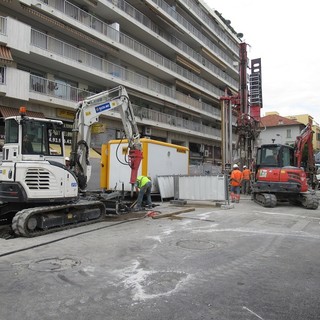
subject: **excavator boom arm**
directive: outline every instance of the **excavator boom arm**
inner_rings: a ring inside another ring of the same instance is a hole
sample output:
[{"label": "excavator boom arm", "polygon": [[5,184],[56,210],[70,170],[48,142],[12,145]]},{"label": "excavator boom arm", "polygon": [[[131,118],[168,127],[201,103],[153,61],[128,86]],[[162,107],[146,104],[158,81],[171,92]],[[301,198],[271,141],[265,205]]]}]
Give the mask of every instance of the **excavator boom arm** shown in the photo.
[{"label": "excavator boom arm", "polygon": [[117,87],[89,97],[78,103],[73,129],[73,133],[71,157],[71,168],[75,171],[78,176],[80,189],[84,189],[91,173],[91,167],[88,158],[88,151],[91,139],[91,126],[99,121],[100,115],[106,115],[114,109],[118,108],[127,140],[128,138],[129,158],[129,164],[131,168],[130,184],[135,183],[142,156],[139,130],[135,118],[129,97],[125,88],[121,86]]}]

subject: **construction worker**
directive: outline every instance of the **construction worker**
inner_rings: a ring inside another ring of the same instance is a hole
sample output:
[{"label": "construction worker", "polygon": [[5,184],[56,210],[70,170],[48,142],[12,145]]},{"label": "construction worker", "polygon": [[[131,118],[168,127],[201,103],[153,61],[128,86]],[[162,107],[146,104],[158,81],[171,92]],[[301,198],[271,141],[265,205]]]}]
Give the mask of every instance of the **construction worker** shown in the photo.
[{"label": "construction worker", "polygon": [[241,188],[242,194],[246,194],[248,195],[250,191],[250,184],[251,172],[249,168],[248,169],[246,165],[243,166],[242,177],[242,184]]},{"label": "construction worker", "polygon": [[239,203],[240,199],[240,189],[242,178],[242,173],[239,168],[237,164],[234,164],[233,167],[230,178],[231,192],[231,200],[232,204],[234,202]]},{"label": "construction worker", "polygon": [[152,184],[150,178],[146,176],[138,176],[136,182],[135,186],[136,188],[136,192],[140,192],[138,194],[137,202],[135,208],[136,211],[138,211],[142,210],[142,203],[144,195],[146,195],[147,199],[147,203],[146,207],[151,208],[152,208],[151,193]]}]

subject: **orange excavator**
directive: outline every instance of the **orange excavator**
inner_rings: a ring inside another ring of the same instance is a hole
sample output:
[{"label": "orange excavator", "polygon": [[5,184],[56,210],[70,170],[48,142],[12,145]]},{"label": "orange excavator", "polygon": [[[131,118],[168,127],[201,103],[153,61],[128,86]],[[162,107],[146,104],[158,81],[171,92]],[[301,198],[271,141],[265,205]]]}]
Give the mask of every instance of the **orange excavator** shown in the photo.
[{"label": "orange excavator", "polygon": [[[310,124],[307,125],[296,139],[295,146],[275,144],[266,144],[261,146],[257,151],[254,180],[252,184],[252,199],[259,204],[265,207],[275,207],[279,201],[288,201],[295,205],[299,205],[308,209],[317,209],[319,204],[317,196],[314,190],[317,186],[316,169],[312,142],[313,132]],[[307,145],[308,152],[307,161],[304,163],[302,162],[304,146]]]}]

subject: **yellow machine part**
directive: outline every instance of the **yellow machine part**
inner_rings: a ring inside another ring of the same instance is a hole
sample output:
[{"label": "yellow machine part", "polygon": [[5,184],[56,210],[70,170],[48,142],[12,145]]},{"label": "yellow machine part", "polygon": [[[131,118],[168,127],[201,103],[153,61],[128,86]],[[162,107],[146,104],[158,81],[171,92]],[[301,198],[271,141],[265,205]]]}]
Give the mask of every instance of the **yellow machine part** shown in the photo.
[{"label": "yellow machine part", "polygon": [[103,189],[107,189],[108,175],[108,166],[110,159],[110,145],[106,144],[103,144],[101,147],[101,160],[100,179],[100,187]]}]

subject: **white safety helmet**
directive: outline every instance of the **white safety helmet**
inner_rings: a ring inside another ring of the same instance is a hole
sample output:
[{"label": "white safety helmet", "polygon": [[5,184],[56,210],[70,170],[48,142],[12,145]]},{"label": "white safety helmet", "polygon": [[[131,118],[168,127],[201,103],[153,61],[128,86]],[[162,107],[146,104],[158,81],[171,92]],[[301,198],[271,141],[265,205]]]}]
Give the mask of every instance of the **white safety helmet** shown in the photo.
[{"label": "white safety helmet", "polygon": [[247,168],[246,164],[245,166],[244,164],[243,168]]},{"label": "white safety helmet", "polygon": [[65,161],[70,161],[70,158],[69,157],[65,157]]},{"label": "white safety helmet", "polygon": [[239,165],[235,164],[234,163],[233,168],[238,168],[238,166]]}]

